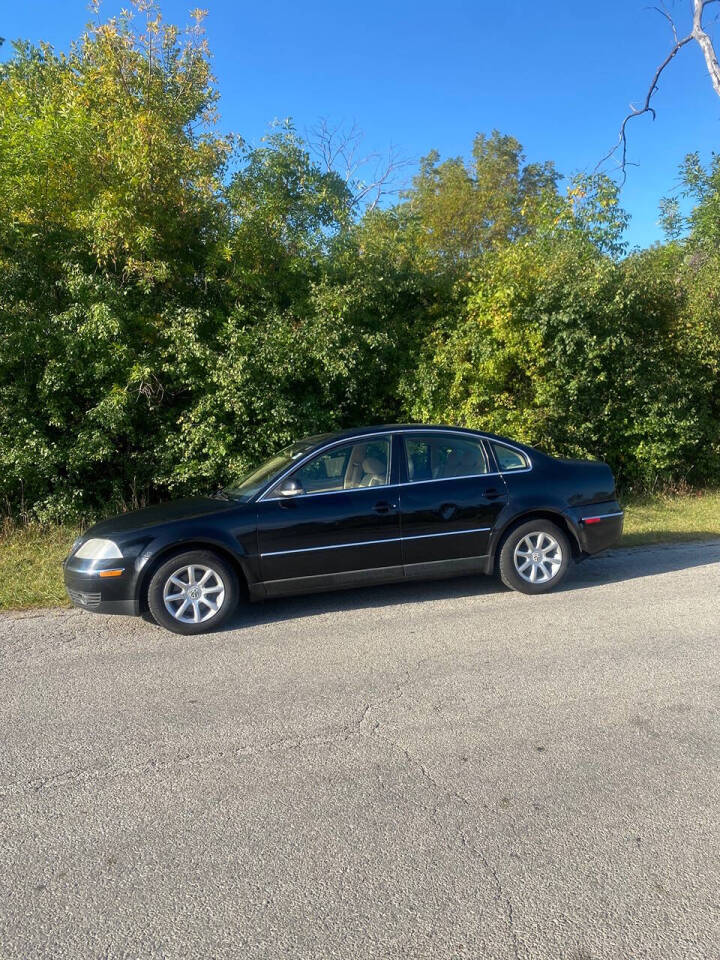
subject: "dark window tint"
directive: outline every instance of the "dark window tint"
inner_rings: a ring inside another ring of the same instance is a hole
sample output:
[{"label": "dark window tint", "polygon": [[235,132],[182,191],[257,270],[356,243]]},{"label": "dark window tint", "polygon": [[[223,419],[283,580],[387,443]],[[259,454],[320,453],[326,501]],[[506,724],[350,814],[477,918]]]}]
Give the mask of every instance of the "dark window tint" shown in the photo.
[{"label": "dark window tint", "polygon": [[493,449],[501,471],[507,472],[514,470],[526,469],[529,465],[528,461],[524,454],[503,444],[497,442],[493,442]]},{"label": "dark window tint", "polygon": [[484,449],[481,441],[470,438],[441,434],[437,435],[411,436],[404,438],[407,457],[408,479],[412,482],[420,482],[430,480],[447,479],[485,474],[488,470]]}]

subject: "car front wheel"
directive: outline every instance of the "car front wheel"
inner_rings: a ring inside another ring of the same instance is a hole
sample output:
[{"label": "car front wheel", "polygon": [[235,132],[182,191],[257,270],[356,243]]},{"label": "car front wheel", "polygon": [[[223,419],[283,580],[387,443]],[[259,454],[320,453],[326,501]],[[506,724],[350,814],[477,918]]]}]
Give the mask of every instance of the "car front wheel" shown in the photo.
[{"label": "car front wheel", "polygon": [[518,526],[507,535],[500,551],[499,566],[500,577],[505,585],[515,590],[528,594],[544,593],[557,587],[565,578],[571,558],[571,549],[567,536],[559,527],[547,520],[532,520]]},{"label": "car front wheel", "polygon": [[148,604],[151,614],[158,624],[173,632],[183,634],[197,634],[217,629],[233,612],[237,605],[239,592],[237,574],[226,561],[212,551],[195,550],[174,555],[162,564],[152,576],[148,589]]}]

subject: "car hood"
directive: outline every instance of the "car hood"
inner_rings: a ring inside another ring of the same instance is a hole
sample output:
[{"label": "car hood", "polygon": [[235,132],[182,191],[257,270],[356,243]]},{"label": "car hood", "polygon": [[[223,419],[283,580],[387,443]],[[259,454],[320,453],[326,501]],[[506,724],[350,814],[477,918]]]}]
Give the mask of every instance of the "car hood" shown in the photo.
[{"label": "car hood", "polygon": [[110,537],[114,535],[137,531],[149,527],[225,512],[242,506],[236,501],[230,501],[209,497],[189,497],[126,513],[99,522],[86,531],[83,541],[93,537]]}]

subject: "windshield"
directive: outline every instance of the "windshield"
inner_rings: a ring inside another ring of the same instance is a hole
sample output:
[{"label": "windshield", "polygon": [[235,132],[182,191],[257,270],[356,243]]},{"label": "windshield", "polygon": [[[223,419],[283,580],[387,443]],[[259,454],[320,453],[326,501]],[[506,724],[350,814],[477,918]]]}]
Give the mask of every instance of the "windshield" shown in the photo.
[{"label": "windshield", "polygon": [[223,493],[235,500],[247,502],[261,490],[274,476],[278,475],[311,450],[322,440],[322,436],[315,436],[298,441],[286,447],[274,455],[260,466],[243,475],[233,484],[223,489]]}]

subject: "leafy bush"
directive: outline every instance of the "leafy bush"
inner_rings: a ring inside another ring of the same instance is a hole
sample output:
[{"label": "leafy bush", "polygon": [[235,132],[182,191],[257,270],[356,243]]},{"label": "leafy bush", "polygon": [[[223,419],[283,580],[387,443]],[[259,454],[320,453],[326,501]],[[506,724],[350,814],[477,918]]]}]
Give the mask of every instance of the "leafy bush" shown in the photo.
[{"label": "leafy bush", "polygon": [[446,420],[513,436],[561,456],[602,458],[611,463],[621,483],[646,489],[683,480],[698,482],[718,479],[717,410],[713,402],[714,372],[700,354],[697,332],[683,323],[683,292],[672,276],[654,269],[648,257],[633,256],[621,263],[605,256],[583,238],[572,237],[512,244],[485,259],[472,282],[462,318],[444,331],[432,331],[415,381],[421,388],[407,397],[417,419]]}]

